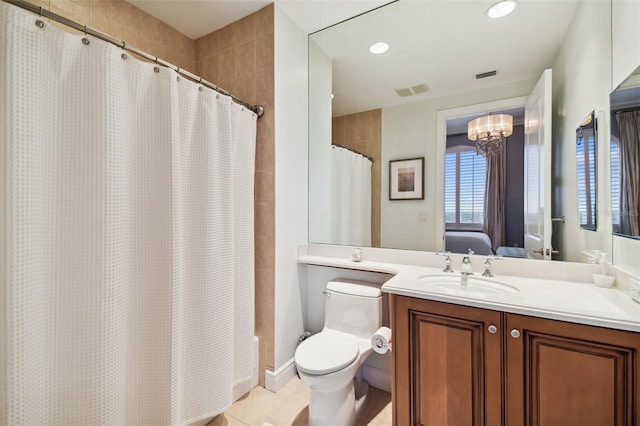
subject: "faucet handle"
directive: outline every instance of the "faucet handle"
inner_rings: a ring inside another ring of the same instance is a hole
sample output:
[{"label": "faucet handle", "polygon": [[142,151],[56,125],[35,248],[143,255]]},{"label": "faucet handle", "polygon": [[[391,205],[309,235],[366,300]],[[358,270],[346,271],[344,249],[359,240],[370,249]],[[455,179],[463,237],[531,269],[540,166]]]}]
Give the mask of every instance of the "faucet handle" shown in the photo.
[{"label": "faucet handle", "polygon": [[435,254],[442,256],[446,256],[445,261],[445,267],[442,271],[448,273],[452,273],[454,272],[451,266],[452,260],[451,262],[450,256],[451,252],[447,251],[440,251],[442,252],[438,252]]},{"label": "faucet handle", "polygon": [[494,260],[503,260],[503,256],[501,255],[491,255],[489,256],[488,256],[484,263],[485,270],[482,275],[482,276],[487,277],[494,277],[493,273],[491,271],[491,261]]},{"label": "faucet handle", "polygon": [[470,248],[469,247],[467,254],[469,255],[473,255],[476,253]]}]

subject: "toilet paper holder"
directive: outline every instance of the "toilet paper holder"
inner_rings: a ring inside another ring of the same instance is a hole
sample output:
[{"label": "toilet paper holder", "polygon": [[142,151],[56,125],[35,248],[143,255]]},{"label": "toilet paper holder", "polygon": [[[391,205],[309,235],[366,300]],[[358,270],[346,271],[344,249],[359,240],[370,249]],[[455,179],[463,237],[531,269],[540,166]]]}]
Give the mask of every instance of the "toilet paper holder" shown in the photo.
[{"label": "toilet paper holder", "polygon": [[374,339],[374,346],[379,349],[386,349],[391,350],[391,343],[385,343],[381,337],[377,337],[375,338]]},{"label": "toilet paper holder", "polygon": [[391,350],[392,350],[391,331],[388,327],[384,326],[378,329],[372,337],[371,340],[372,348],[376,353],[383,354]]}]

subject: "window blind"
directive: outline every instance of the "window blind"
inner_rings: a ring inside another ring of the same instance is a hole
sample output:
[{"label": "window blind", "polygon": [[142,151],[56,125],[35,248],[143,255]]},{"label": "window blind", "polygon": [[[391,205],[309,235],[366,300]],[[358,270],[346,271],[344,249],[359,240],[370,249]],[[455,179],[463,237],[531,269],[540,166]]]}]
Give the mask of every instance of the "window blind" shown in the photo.
[{"label": "window blind", "polygon": [[478,155],[473,147],[456,147],[446,152],[445,167],[445,217],[447,225],[447,229],[470,230],[480,229],[483,225],[484,211],[484,196],[486,184],[486,158]]},{"label": "window blind", "polygon": [[610,166],[611,188],[611,211],[613,230],[614,232],[618,232],[620,223],[620,198],[621,190],[620,183],[621,179],[620,174],[620,158],[619,145],[614,141],[610,141]]}]

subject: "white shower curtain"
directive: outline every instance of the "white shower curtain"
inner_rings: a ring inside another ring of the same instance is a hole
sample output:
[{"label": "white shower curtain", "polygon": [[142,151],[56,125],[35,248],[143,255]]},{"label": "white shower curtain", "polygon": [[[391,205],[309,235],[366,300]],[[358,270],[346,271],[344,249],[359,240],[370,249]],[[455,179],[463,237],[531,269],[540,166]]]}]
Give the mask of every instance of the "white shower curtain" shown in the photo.
[{"label": "white shower curtain", "polygon": [[331,194],[331,241],[335,244],[362,246],[371,246],[371,161],[362,155],[340,147],[332,146],[332,158],[331,163],[332,171]]},{"label": "white shower curtain", "polygon": [[226,97],[179,77],[173,70],[138,61],[115,46],[89,37],[89,45],[82,42],[84,35],[65,33],[47,22],[42,29],[35,24],[38,17],[0,1],[0,200],[0,274],[0,425],[181,425],[212,416],[232,405],[232,386],[252,376],[254,320],[253,182],[256,116]]}]

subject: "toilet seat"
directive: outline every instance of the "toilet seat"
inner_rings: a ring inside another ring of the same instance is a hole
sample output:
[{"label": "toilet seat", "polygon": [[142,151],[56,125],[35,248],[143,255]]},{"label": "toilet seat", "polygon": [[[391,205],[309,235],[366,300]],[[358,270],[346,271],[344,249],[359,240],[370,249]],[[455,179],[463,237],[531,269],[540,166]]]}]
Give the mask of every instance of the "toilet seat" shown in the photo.
[{"label": "toilet seat", "polygon": [[342,369],[351,364],[357,357],[359,353],[359,340],[355,335],[333,330],[326,329],[319,333],[302,342],[295,351],[295,362],[298,369],[305,373],[312,375],[320,375],[329,374]]}]

